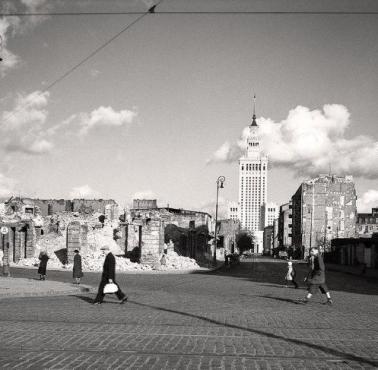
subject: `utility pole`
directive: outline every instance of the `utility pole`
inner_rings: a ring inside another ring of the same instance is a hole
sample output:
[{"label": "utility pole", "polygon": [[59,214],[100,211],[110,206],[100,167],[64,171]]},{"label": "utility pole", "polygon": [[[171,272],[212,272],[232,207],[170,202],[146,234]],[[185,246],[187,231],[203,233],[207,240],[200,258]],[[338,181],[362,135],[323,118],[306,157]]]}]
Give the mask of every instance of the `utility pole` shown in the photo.
[{"label": "utility pole", "polygon": [[223,176],[219,176],[216,182],[217,186],[216,201],[216,207],[215,220],[214,243],[213,262],[214,265],[216,265],[216,259],[217,241],[217,228],[218,208],[218,203],[219,189],[224,187],[223,184],[225,181],[225,177]]},{"label": "utility pole", "polygon": [[5,226],[2,226],[0,230],[2,238],[3,259],[3,275],[6,276],[10,277],[9,258],[9,242],[5,242],[5,235],[9,233],[9,228]]}]

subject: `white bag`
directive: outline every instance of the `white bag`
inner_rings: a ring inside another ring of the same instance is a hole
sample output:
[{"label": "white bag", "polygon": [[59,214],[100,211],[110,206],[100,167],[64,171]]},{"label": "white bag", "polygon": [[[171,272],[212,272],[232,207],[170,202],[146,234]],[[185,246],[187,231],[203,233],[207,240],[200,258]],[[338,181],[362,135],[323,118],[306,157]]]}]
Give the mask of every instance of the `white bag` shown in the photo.
[{"label": "white bag", "polygon": [[118,290],[118,288],[116,284],[112,283],[107,283],[109,284],[106,284],[103,290],[103,293],[106,294],[116,293]]}]

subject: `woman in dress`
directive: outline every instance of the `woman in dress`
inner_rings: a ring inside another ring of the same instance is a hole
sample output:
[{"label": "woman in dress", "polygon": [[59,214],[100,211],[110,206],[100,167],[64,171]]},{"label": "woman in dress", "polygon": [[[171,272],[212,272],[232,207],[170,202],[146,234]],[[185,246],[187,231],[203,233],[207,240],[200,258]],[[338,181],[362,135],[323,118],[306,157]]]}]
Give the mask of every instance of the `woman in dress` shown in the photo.
[{"label": "woman in dress", "polygon": [[38,273],[40,276],[40,280],[44,280],[46,279],[46,275],[47,263],[49,259],[49,258],[46,252],[42,251],[41,250],[39,257],[40,262],[39,264]]}]

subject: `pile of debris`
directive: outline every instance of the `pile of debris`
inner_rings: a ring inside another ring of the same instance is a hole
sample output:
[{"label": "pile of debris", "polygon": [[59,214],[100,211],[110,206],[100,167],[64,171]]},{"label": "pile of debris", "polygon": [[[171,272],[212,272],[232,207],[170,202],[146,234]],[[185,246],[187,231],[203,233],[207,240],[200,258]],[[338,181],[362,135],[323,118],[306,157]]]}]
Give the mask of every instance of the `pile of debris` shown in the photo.
[{"label": "pile of debris", "polygon": [[[149,271],[155,269],[166,271],[173,270],[179,270],[198,269],[199,267],[195,260],[188,257],[180,256],[172,250],[168,249],[168,253],[162,257],[166,261],[159,267],[152,267],[149,265],[133,262],[129,259],[121,256],[123,254],[119,246],[113,239],[113,225],[109,223],[102,228],[96,228],[88,230],[87,239],[87,245],[82,246],[80,253],[82,257],[82,263],[83,271],[89,271],[98,272],[102,271],[105,255],[103,251],[101,251],[101,247],[108,246],[109,248],[116,257],[116,270],[120,272],[135,271]],[[46,252],[49,257],[47,268],[61,270],[72,270],[72,264],[66,264],[66,237],[65,233],[48,233],[38,238],[36,245],[35,254],[33,258],[24,258],[15,264],[11,263],[12,266],[33,267],[39,266],[39,255],[41,251]]]},{"label": "pile of debris", "polygon": [[161,265],[160,270],[183,270],[196,269],[200,268],[195,259],[188,257],[181,256],[172,250],[168,250],[167,254],[163,255],[163,256],[161,260]]}]

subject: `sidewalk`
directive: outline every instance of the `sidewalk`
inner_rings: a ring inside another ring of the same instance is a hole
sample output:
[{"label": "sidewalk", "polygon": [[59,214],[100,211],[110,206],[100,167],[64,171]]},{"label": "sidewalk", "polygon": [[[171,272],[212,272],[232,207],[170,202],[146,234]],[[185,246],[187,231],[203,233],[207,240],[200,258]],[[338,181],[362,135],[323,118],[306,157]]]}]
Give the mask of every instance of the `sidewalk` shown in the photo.
[{"label": "sidewalk", "polygon": [[365,273],[363,275],[362,272],[363,268],[361,265],[357,266],[344,265],[327,263],[324,265],[326,266],[326,270],[333,271],[341,272],[353,275],[378,279],[378,269],[367,268]]},{"label": "sidewalk", "polygon": [[93,291],[93,288],[85,285],[75,285],[73,284],[47,280],[43,281],[36,279],[14,278],[10,277],[0,277],[0,300],[6,298],[38,296],[59,295],[67,295]]}]

